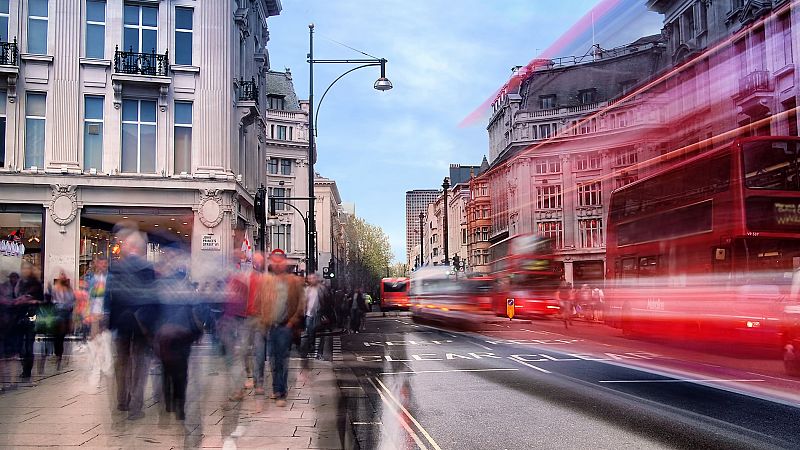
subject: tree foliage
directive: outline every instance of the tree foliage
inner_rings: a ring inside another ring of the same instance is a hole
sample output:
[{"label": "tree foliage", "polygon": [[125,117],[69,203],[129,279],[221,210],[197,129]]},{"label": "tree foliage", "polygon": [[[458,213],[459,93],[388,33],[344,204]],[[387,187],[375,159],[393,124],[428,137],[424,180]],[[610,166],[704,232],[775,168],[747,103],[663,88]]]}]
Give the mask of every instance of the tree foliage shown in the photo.
[{"label": "tree foliage", "polygon": [[367,292],[376,292],[381,277],[385,277],[393,255],[388,237],[380,227],[369,223],[358,217],[352,215],[344,226],[347,243],[346,252],[345,282],[347,288],[352,289],[362,288]]}]

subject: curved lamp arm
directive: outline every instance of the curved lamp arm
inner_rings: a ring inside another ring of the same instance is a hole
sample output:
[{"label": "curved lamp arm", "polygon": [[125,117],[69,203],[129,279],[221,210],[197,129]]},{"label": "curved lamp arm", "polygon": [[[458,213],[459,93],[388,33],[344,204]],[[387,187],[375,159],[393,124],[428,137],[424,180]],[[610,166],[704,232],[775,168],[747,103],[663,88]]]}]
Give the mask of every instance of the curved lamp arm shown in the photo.
[{"label": "curved lamp arm", "polygon": [[317,136],[318,122],[318,116],[321,105],[326,95],[333,86],[341,79],[346,75],[356,70],[367,67],[374,66],[382,65],[382,62],[378,60],[373,63],[369,63],[354,67],[348,70],[335,79],[327,88],[322,95],[316,107],[314,118],[314,128],[313,132],[315,137]]}]

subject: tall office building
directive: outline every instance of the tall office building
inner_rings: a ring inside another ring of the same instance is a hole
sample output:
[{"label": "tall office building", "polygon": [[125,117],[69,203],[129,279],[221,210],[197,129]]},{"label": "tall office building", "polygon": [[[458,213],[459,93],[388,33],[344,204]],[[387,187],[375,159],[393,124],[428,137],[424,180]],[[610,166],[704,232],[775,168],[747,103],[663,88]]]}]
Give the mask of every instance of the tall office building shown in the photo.
[{"label": "tall office building", "polygon": [[441,191],[434,189],[419,189],[406,192],[406,234],[407,264],[411,267],[415,263],[411,259],[412,249],[418,247],[420,242],[419,227],[419,213],[427,211],[427,205],[435,201]]}]

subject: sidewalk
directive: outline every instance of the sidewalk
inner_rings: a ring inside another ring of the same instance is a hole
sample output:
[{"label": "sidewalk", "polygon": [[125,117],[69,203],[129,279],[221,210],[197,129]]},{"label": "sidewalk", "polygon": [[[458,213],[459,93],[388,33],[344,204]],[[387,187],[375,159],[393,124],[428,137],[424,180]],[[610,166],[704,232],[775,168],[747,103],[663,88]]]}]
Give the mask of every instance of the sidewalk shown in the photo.
[{"label": "sidewalk", "polygon": [[92,448],[159,448],[291,449],[308,448],[340,449],[345,447],[345,417],[332,362],[292,357],[290,362],[289,391],[286,407],[278,407],[267,397],[254,395],[251,389],[243,402],[228,402],[226,369],[223,357],[214,355],[209,345],[197,345],[191,358],[185,422],[176,421],[173,415],[163,412],[163,407],[153,395],[153,384],[160,379],[160,375],[150,375],[145,393],[145,417],[136,421],[127,421],[126,416],[113,409],[113,380],[102,379],[99,387],[88,386],[89,373],[86,353],[75,354],[61,372],[55,373],[54,364],[48,360],[45,377],[35,377],[33,387],[22,387],[0,395],[0,447],[29,448],[45,446]]}]

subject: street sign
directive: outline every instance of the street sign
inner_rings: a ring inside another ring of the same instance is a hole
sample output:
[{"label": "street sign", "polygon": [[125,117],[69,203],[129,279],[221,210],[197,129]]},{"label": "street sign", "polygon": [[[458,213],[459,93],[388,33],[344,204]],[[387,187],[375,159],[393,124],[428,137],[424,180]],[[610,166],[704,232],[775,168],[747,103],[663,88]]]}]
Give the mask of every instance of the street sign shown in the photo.
[{"label": "street sign", "polygon": [[221,246],[220,237],[216,235],[210,234],[206,234],[202,236],[201,243],[201,251],[221,251]]},{"label": "street sign", "polygon": [[513,298],[509,298],[508,300],[507,298],[507,315],[509,319],[513,319],[515,312],[515,301]]}]

